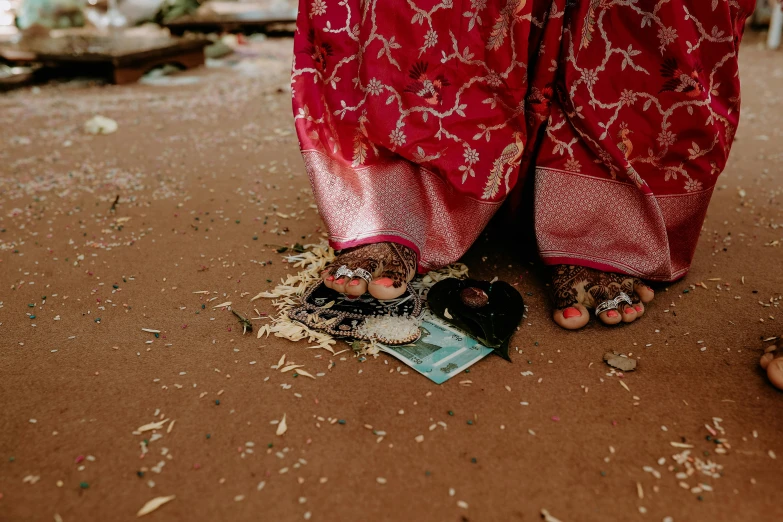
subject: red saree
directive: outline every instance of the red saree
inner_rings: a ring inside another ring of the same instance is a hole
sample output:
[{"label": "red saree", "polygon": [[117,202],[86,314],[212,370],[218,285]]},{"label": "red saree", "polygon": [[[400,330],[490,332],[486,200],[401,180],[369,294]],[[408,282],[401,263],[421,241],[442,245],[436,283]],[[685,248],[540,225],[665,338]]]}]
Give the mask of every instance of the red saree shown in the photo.
[{"label": "red saree", "polygon": [[292,77],[295,122],[305,163],[332,245],[338,249],[381,241],[395,241],[417,250],[421,271],[454,262],[468,249],[532,163],[535,167],[535,230],[541,258],[548,264],[575,264],[662,281],[676,280],[687,272],[718,174],[724,169],[738,120],[740,103],[737,52],[745,20],[756,0],[686,0],[682,1],[574,0],[301,0]]}]

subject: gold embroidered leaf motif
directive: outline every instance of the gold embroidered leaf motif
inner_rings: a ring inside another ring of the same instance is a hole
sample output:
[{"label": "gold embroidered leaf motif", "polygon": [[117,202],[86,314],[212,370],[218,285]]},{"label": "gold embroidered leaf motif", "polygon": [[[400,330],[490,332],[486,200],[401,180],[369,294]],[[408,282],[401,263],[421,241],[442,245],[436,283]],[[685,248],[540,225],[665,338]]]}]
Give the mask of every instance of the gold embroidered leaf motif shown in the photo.
[{"label": "gold embroidered leaf motif", "polygon": [[353,157],[352,164],[353,167],[357,167],[362,165],[365,163],[367,155],[368,147],[362,135],[361,134],[357,134],[354,139]]},{"label": "gold embroidered leaf motif", "polygon": [[485,186],[482,198],[485,199],[490,199],[496,196],[499,190],[503,172],[502,165],[500,160],[496,160],[492,170]]},{"label": "gold embroidered leaf motif", "polygon": [[588,47],[593,38],[593,33],[595,29],[596,17],[596,12],[600,4],[600,0],[590,0],[590,5],[588,11],[581,41],[580,48],[584,49]]}]

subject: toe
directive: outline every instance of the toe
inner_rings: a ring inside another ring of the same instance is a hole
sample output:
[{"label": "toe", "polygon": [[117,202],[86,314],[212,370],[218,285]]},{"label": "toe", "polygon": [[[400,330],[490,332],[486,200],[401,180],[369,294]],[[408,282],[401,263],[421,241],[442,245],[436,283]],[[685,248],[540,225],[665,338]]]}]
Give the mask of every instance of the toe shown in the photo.
[{"label": "toe", "polygon": [[620,312],[621,317],[623,322],[628,323],[635,321],[637,319],[638,315],[634,306],[626,303],[621,303]]},{"label": "toe", "polygon": [[774,386],[782,390],[783,390],[783,357],[779,357],[769,362],[767,366],[767,374],[770,381]]},{"label": "toe", "polygon": [[773,353],[765,353],[760,359],[760,364],[762,368],[762,369],[767,370],[770,364],[775,358]]},{"label": "toe", "polygon": [[333,284],[332,288],[336,291],[342,293],[346,293],[346,287],[349,281],[348,277],[342,276],[334,280],[332,284]]},{"label": "toe", "polygon": [[360,278],[352,278],[348,283],[345,291],[347,295],[354,296],[360,296],[364,294],[367,290],[367,284],[365,280]]},{"label": "toe", "polygon": [[645,309],[645,307],[643,303],[639,302],[635,302],[633,306],[636,312],[636,317],[638,318],[644,315]]},{"label": "toe", "polygon": [[393,279],[387,276],[383,276],[372,281],[368,290],[371,295],[377,299],[384,300],[394,299],[402,295],[408,286],[404,283],[395,286]]},{"label": "toe", "polygon": [[576,304],[563,309],[556,309],[553,315],[554,321],[560,326],[565,329],[574,330],[584,327],[589,321],[589,312],[582,304]]},{"label": "toe", "polygon": [[324,270],[321,274],[324,284],[327,288],[333,289],[333,283],[335,278],[334,277],[331,270],[327,269],[328,270]]},{"label": "toe", "polygon": [[621,313],[617,310],[610,310],[601,313],[598,317],[604,324],[609,325],[615,325],[619,323],[623,320]]},{"label": "toe", "polygon": [[634,291],[641,301],[642,303],[646,304],[653,300],[655,294],[653,290],[648,286],[642,282],[637,280],[634,285]]}]

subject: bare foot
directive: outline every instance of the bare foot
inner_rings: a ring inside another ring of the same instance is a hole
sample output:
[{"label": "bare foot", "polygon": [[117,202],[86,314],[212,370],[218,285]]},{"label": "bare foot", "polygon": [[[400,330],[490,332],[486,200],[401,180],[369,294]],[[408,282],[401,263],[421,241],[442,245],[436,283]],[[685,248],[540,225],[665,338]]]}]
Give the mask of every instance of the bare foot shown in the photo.
[{"label": "bare foot", "polygon": [[[377,299],[384,300],[397,298],[405,292],[408,283],[415,276],[417,267],[417,257],[415,252],[409,248],[392,242],[384,242],[366,245],[343,251],[328,269],[322,273],[324,283],[328,288],[352,296],[359,296],[367,292]],[[349,270],[357,272],[354,277],[338,274],[338,270],[344,266]],[[363,278],[359,275],[365,275],[370,282]]]},{"label": "bare foot", "polygon": [[557,265],[554,269],[553,279],[555,310],[553,316],[556,323],[566,329],[578,329],[584,327],[590,319],[590,310],[606,302],[616,298],[623,292],[632,300],[631,304],[619,302],[618,307],[604,311],[597,316],[603,323],[610,325],[633,322],[644,314],[646,304],[654,298],[654,291],[637,278],[627,275],[600,271],[580,266],[568,265]]},{"label": "bare foot", "polygon": [[760,360],[760,365],[767,371],[767,375],[771,383],[776,387],[783,390],[783,335],[778,338],[776,345],[772,345],[765,349],[765,353]]}]

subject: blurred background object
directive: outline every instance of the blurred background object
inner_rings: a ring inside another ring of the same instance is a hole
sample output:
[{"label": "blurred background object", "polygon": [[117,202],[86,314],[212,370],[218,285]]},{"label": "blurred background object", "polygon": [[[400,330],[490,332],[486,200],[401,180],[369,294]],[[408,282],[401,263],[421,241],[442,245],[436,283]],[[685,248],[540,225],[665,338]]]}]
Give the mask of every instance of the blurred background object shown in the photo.
[{"label": "blurred background object", "polygon": [[[86,16],[92,25],[100,29],[121,28],[128,25],[128,21],[122,12],[118,7],[118,0],[98,1],[100,0],[88,0],[88,6],[86,9]],[[130,3],[136,3],[136,0],[132,0]]]},{"label": "blurred background object", "polygon": [[756,6],[753,15],[749,18],[749,23],[755,28],[769,25],[771,14],[771,0],[756,0]]},{"label": "blurred background object", "polygon": [[783,6],[780,0],[771,0],[771,12],[769,24],[769,30],[767,40],[767,46],[771,49],[778,49],[781,42],[781,34],[783,31]]},{"label": "blurred background object", "polygon": [[198,10],[202,2],[198,0],[163,0],[155,18],[156,22],[165,24],[180,17],[194,13]]},{"label": "blurred background object", "polygon": [[192,13],[170,18],[162,23],[175,35],[181,35],[188,32],[205,33],[235,33],[248,35],[256,33],[261,33],[281,35],[290,35],[294,31],[297,12],[297,0],[258,0],[236,1],[217,1],[211,0],[205,2]]},{"label": "blurred background object", "polygon": [[16,23],[19,29],[25,30],[38,26],[49,29],[80,27],[85,26],[84,8],[86,0],[24,0],[17,9],[16,16]]},{"label": "blurred background object", "polygon": [[184,0],[0,0],[0,42],[8,40],[18,34],[20,29],[38,34],[42,34],[51,29],[66,29],[91,26],[99,29],[120,28],[150,22],[166,25],[175,21],[183,21],[183,31],[195,29],[201,32],[218,31],[243,32],[246,28],[254,32],[262,30],[270,23],[292,23],[296,19],[297,0],[244,0],[230,1]]},{"label": "blurred background object", "polygon": [[141,23],[153,21],[165,2],[162,0],[120,0],[118,7],[120,11],[127,20],[129,25],[135,25]]},{"label": "blurred background object", "polygon": [[20,3],[20,0],[0,0],[0,41],[8,38],[18,33],[15,22],[16,12]]}]

